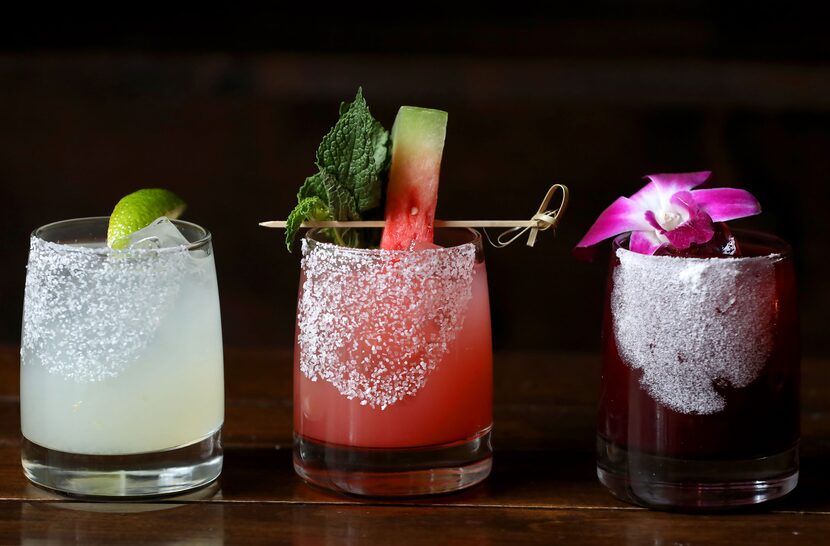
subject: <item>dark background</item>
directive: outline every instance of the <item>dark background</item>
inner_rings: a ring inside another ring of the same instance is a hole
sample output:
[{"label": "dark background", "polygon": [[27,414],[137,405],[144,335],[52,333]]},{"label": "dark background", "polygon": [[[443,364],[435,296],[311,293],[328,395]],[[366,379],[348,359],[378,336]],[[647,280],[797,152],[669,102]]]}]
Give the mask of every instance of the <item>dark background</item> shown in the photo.
[{"label": "dark background", "polygon": [[712,169],[716,185],[745,187],[761,199],[764,215],[734,224],[771,230],[794,244],[798,269],[805,354],[830,355],[827,228],[830,200],[830,44],[824,16],[809,8],[734,4],[729,11],[717,2],[685,2],[668,9],[660,2],[639,1],[624,10],[609,2],[536,15],[499,16],[477,13],[380,17],[328,12],[287,16],[279,10],[254,13],[204,10],[160,13],[72,14],[45,20],[38,15],[2,17],[0,32],[0,341],[18,342],[29,231],[58,219],[107,214],[121,196],[142,187],[167,186],[189,201],[187,217],[214,232],[226,345],[286,346],[292,342],[299,255],[285,251],[281,232],[257,227],[259,220],[286,218],[303,178],[312,173],[315,147],[337,117],[338,105],[362,85],[373,114],[389,128],[399,104],[445,108],[450,114],[438,213],[443,219],[529,218],[550,183],[565,183],[572,189],[572,205],[556,238],[547,232],[533,250],[521,245],[487,251],[496,348],[519,350],[595,350],[598,341],[606,256],[593,265],[575,262],[570,251],[598,213],[618,195],[634,193],[647,173]]}]

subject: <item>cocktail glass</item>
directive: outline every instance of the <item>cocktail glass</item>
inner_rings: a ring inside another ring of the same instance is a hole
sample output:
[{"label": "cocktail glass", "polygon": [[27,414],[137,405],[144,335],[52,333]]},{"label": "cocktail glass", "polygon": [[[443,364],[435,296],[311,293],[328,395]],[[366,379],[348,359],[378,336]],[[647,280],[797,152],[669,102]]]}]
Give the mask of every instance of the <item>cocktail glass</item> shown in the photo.
[{"label": "cocktail glass", "polygon": [[798,480],[799,404],[800,361],[794,271],[790,247],[778,238],[757,233],[736,231],[741,257],[702,258],[642,255],[627,250],[627,235],[615,238],[605,314],[602,383],[598,432],[598,477],[617,497],[646,506],[673,509],[719,509],[759,503],[783,496],[795,488]]},{"label": "cocktail glass", "polygon": [[484,480],[491,470],[492,384],[492,351],[487,281],[480,234],[471,230],[436,229],[436,244],[409,251],[346,248],[329,243],[322,231],[310,231],[304,240],[297,318],[294,381],[294,467],[302,478],[327,488],[360,495],[399,496],[439,493],[462,489]]},{"label": "cocktail glass", "polygon": [[223,360],[218,292],[210,233],[195,224],[179,221],[173,222],[190,244],[164,248],[113,250],[106,246],[107,217],[68,220],[43,226],[32,233],[26,286],[22,337],[20,397],[23,441],[22,464],[26,476],[37,485],[76,495],[129,497],[178,493],[212,482],[222,469],[221,431],[224,415]]}]

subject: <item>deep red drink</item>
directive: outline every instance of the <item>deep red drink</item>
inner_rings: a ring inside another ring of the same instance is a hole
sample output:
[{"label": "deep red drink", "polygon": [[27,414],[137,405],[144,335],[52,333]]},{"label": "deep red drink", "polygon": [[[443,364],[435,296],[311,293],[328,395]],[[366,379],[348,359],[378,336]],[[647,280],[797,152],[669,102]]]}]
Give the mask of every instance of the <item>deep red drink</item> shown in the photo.
[{"label": "deep red drink", "polygon": [[797,447],[799,436],[799,390],[800,364],[794,271],[789,248],[779,239],[750,233],[738,234],[741,257],[692,258],[636,255],[618,247],[627,243],[625,237],[615,240],[604,319],[602,386],[598,427],[598,472],[603,483],[624,499],[651,506],[678,508],[711,508],[755,503],[786,494],[797,482]]}]

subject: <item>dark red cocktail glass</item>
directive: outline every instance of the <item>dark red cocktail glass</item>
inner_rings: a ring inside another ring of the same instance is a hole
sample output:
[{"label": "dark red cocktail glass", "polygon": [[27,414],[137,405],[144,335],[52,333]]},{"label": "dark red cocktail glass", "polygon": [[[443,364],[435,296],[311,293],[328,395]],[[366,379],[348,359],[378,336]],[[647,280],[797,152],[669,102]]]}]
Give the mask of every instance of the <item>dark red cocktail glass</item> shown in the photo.
[{"label": "dark red cocktail glass", "polygon": [[598,477],[619,498],[650,507],[686,510],[727,508],[756,504],[786,495],[798,484],[799,404],[800,359],[794,271],[790,246],[776,237],[750,232],[736,232],[741,257],[696,258],[672,256],[647,256],[627,251],[627,235],[615,238],[604,314],[602,386],[598,426]]}]

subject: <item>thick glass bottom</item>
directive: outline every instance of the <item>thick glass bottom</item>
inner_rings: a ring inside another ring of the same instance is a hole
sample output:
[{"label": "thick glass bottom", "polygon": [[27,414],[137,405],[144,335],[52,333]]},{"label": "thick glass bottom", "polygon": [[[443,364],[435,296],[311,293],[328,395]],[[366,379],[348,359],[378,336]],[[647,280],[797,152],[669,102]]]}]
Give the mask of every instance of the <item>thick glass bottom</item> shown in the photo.
[{"label": "thick glass bottom", "polygon": [[723,460],[690,460],[653,455],[626,449],[598,436],[598,453],[597,472],[600,482],[621,500],[652,508],[686,511],[719,511],[755,505],[783,497],[796,487],[798,480],[798,445],[777,454],[759,458]]},{"label": "thick glass bottom", "polygon": [[204,439],[185,446],[169,450],[131,455],[87,455],[62,452],[43,447],[23,438],[21,461],[26,477],[37,485],[69,495],[85,497],[144,497],[176,494],[207,485],[218,477],[222,470],[223,456],[220,429]]},{"label": "thick glass bottom", "polygon": [[330,489],[351,494],[367,496],[414,496],[446,493],[461,490],[481,482],[490,474],[492,462],[491,429],[489,428],[469,439],[455,443],[414,448],[381,449],[377,448],[360,448],[327,444],[296,434],[294,438],[294,467],[298,475],[308,482]]}]

